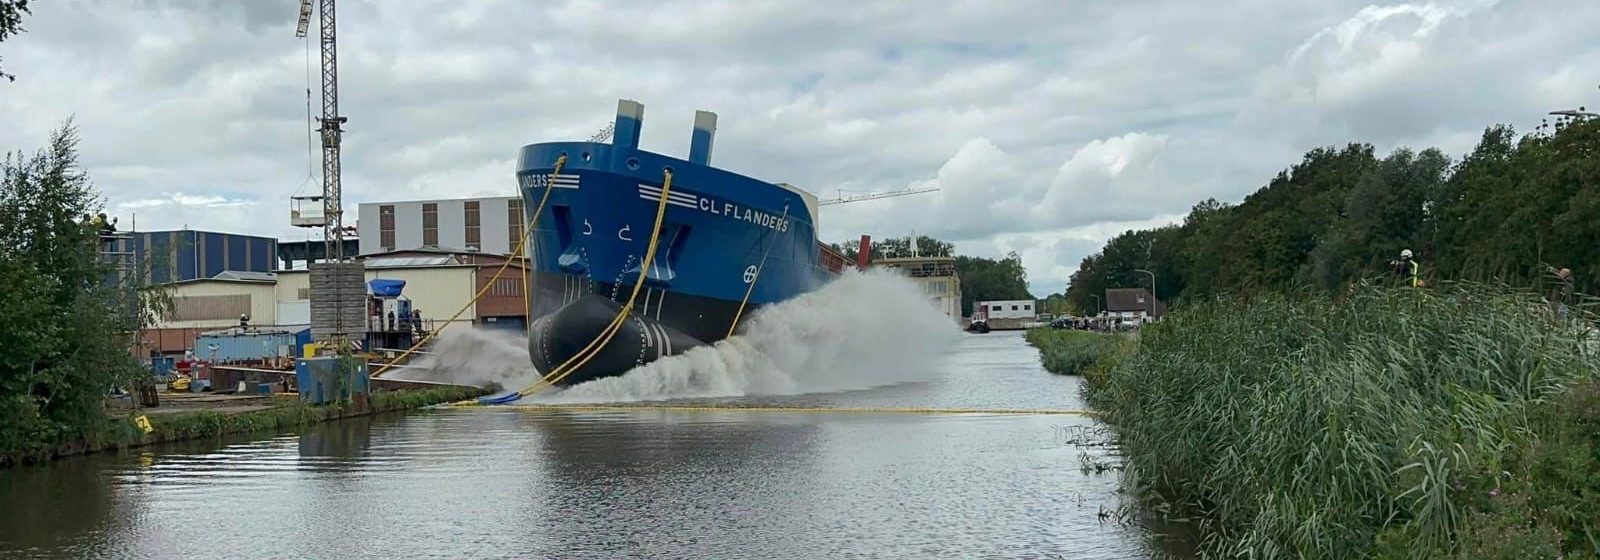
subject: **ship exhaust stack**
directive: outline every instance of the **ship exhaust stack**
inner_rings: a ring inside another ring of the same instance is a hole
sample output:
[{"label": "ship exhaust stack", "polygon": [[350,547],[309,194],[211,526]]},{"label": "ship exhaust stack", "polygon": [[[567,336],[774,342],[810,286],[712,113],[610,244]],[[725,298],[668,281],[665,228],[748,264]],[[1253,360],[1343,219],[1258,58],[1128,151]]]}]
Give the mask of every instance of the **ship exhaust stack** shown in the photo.
[{"label": "ship exhaust stack", "polygon": [[859,271],[865,271],[870,263],[871,241],[870,235],[861,235],[856,264]]},{"label": "ship exhaust stack", "polygon": [[640,103],[629,100],[619,100],[614,129],[613,145],[637,150],[640,144],[644,106]]},{"label": "ship exhaust stack", "polygon": [[715,113],[704,111],[697,111],[695,116],[689,156],[688,161],[695,164],[709,166],[716,126],[717,117]]}]

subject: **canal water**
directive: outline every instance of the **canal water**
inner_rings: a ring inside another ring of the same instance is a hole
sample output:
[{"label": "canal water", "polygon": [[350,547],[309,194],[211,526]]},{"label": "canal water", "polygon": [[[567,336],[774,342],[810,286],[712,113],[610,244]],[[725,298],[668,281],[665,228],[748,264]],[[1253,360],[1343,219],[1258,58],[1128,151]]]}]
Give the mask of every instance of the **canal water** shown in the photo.
[{"label": "canal water", "polygon": [[[485,407],[344,420],[275,436],[171,445],[68,459],[45,466],[0,470],[0,558],[1147,558],[1161,547],[1144,529],[1118,522],[1117,474],[1084,467],[1113,460],[1103,446],[1081,445],[1094,420],[1066,415],[964,415],[726,411],[539,412]],[[856,407],[1081,408],[1078,378],[1047,374],[1019,333],[964,334],[923,380],[844,392],[692,401]]]}]

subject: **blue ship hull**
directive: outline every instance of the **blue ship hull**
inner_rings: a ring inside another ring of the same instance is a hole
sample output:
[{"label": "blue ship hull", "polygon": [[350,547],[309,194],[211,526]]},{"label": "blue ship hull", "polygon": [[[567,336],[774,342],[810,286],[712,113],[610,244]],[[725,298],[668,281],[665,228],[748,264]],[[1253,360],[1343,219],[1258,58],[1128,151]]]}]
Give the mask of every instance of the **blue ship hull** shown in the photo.
[{"label": "blue ship hull", "polygon": [[[592,343],[618,314],[644,272],[644,284],[624,325],[600,351],[558,383],[569,384],[620,374],[647,362],[726,338],[740,312],[746,318],[757,309],[816,289],[838,275],[843,260],[820,248],[815,235],[816,197],[795,188],[759,180],[708,166],[710,131],[697,127],[689,161],[637,149],[643,107],[626,100],[619,105],[615,142],[560,142],[533,144],[521,148],[517,174],[527,220],[547,199],[527,242],[530,248],[529,347],[534,367],[546,375]],[[667,171],[673,175],[654,259],[644,263]],[[554,164],[564,155],[566,160],[557,174]]]}]

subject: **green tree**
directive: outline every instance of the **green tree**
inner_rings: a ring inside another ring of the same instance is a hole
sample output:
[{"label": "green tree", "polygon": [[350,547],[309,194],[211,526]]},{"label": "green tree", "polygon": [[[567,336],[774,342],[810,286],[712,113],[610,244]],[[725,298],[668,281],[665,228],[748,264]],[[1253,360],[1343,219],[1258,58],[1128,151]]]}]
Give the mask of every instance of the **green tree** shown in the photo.
[{"label": "green tree", "polygon": [[63,442],[98,438],[107,427],[103,406],[108,392],[138,379],[140,368],[130,352],[136,325],[128,316],[140,297],[99,257],[100,234],[87,218],[99,210],[101,202],[77,160],[75,131],[69,123],[51,135],[49,147],[30,157],[20,153],[8,154],[0,168],[0,214],[8,218],[0,223],[0,301],[7,301],[7,319],[0,326],[0,402],[0,459],[44,455]]},{"label": "green tree", "polygon": [[970,315],[975,301],[1034,299],[1027,286],[1026,272],[1019,255],[1012,251],[1004,258],[999,260],[961,255],[956,256],[956,269],[961,282],[962,296],[962,314]]},{"label": "green tree", "polygon": [[[890,238],[872,242],[870,250],[870,259],[875,260],[894,257],[908,257],[912,254],[910,250],[911,238]],[[935,256],[947,257],[953,255],[954,244],[927,236],[916,236],[917,254],[924,257]],[[841,245],[835,245],[836,249],[849,260],[854,261],[859,253],[860,249],[860,240],[850,240]]]},{"label": "green tree", "polygon": [[[0,0],[0,42],[4,42],[5,39],[25,31],[21,25],[23,16],[30,14],[28,6],[29,0]],[[0,77],[13,82],[15,77],[0,70]]]},{"label": "green tree", "polygon": [[1600,118],[1573,117],[1540,126],[1534,133],[1519,137],[1507,125],[1487,128],[1478,145],[1457,163],[1438,150],[1399,148],[1379,160],[1369,144],[1351,143],[1342,148],[1318,147],[1234,206],[1209,199],[1195,205],[1181,225],[1125,232],[1109,240],[1101,251],[1084,258],[1065,293],[1074,306],[1092,311],[1104,289],[1147,285],[1131,271],[1141,269],[1156,272],[1158,296],[1171,303],[1223,294],[1306,288],[1336,291],[1368,277],[1389,273],[1388,263],[1403,249],[1412,249],[1426,278],[1500,281],[1531,288],[1548,281],[1555,268],[1572,269],[1576,291],[1595,294],[1600,282],[1600,202]]}]

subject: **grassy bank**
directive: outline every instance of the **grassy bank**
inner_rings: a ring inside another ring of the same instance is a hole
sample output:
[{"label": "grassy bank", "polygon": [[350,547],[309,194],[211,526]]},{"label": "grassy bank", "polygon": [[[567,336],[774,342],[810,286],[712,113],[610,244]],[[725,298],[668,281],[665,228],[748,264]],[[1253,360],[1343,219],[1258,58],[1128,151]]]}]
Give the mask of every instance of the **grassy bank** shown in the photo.
[{"label": "grassy bank", "polygon": [[1081,374],[1083,369],[1098,361],[1111,346],[1115,335],[1104,333],[1039,327],[1028,330],[1025,334],[1027,342],[1040,350],[1042,363],[1047,370],[1053,373],[1068,375]]},{"label": "grassy bank", "polygon": [[105,450],[129,448],[171,441],[215,437],[231,434],[277,431],[324,421],[376,413],[413,409],[431,405],[468,399],[485,394],[484,390],[467,387],[441,387],[414,391],[382,391],[373,393],[364,405],[352,402],[314,406],[293,400],[269,409],[239,413],[225,413],[206,410],[148,416],[153,431],[146,434],[134,424],[132,415],[120,415],[106,418],[105,429],[91,437],[47,450],[36,450],[31,453],[0,454],[0,466],[17,462],[40,462],[59,457]]},{"label": "grassy bank", "polygon": [[1335,558],[1595,558],[1600,545],[1600,363],[1587,332],[1556,324],[1536,297],[1484,288],[1454,288],[1438,291],[1359,289],[1337,301],[1275,297],[1228,299],[1192,305],[1143,330],[1138,339],[1120,339],[1099,363],[1085,369],[1088,398],[1114,427],[1127,462],[1127,483],[1151,509],[1198,524],[1207,556]]}]

